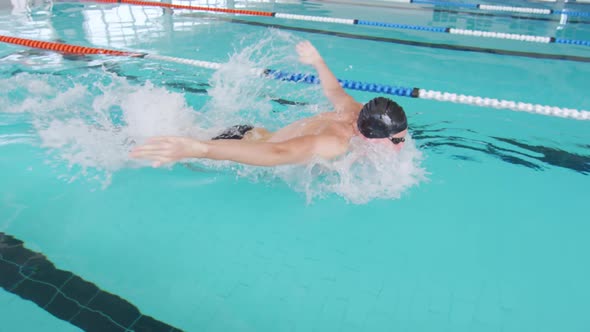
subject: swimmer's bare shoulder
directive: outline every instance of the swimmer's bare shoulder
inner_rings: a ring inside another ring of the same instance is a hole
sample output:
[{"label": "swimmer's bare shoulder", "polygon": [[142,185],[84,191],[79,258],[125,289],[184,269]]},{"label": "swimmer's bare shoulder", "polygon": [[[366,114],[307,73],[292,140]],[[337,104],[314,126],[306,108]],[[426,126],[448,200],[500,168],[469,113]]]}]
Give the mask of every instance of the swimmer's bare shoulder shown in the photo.
[{"label": "swimmer's bare shoulder", "polygon": [[347,152],[349,148],[349,144],[350,138],[344,135],[327,135],[323,135],[315,136],[314,139],[315,141],[313,145],[313,155],[321,157],[327,159],[332,159],[337,157]]},{"label": "swimmer's bare shoulder", "polygon": [[312,135],[303,135],[280,142],[275,143],[274,147],[279,154],[294,156],[291,160],[294,163],[304,163],[309,161],[314,157],[320,157],[326,159],[332,159],[341,155],[347,152],[349,147],[350,135],[347,131],[343,130],[337,126],[331,128],[327,128],[318,134]]}]

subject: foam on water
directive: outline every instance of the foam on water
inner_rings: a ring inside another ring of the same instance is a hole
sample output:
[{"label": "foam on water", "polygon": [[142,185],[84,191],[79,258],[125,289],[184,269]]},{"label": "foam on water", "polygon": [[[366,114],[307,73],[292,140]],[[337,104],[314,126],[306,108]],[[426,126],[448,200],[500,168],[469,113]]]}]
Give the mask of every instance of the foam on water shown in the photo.
[{"label": "foam on water", "polygon": [[[223,114],[222,119],[233,118],[233,115],[246,111],[241,118],[252,119],[260,119],[265,127],[274,129],[296,120],[325,111],[331,110],[318,85],[313,86],[264,80],[254,76],[250,68],[279,68],[286,71],[310,73],[311,69],[298,63],[294,48],[295,44],[300,41],[292,35],[281,31],[272,31],[263,38],[258,37],[258,41],[246,46],[237,51],[224,66],[213,75],[210,81],[212,88],[210,94],[211,100],[208,104],[214,113]],[[405,147],[399,153],[392,151],[391,145],[373,144],[364,139],[356,138],[351,141],[350,153],[331,161],[317,159],[304,166],[282,166],[269,169],[245,166],[238,168],[238,174],[257,180],[281,179],[294,189],[305,193],[308,201],[334,193],[354,203],[365,203],[374,199],[387,199],[398,198],[407,189],[425,180],[425,170],[420,166],[422,155],[409,135]],[[268,99],[260,98],[261,94],[282,96],[289,99],[299,100],[303,97],[310,104],[305,107],[295,107],[279,113],[272,113]],[[210,167],[220,163],[208,163]]]},{"label": "foam on water", "polygon": [[[223,64],[221,68],[212,74],[209,82],[211,86],[208,92],[210,99],[202,110],[208,113],[207,117],[211,125],[225,127],[246,121],[263,126],[272,130],[282,126],[301,117],[301,108],[279,112],[275,111],[272,100],[280,97],[295,101],[305,101],[314,103],[325,102],[320,98],[321,92],[317,86],[298,85],[260,78],[260,71],[267,68],[279,68],[290,71],[309,71],[309,68],[298,64],[297,56],[294,51],[294,46],[298,40],[291,34],[278,30],[272,30],[261,37],[260,33],[244,36],[227,62]],[[317,110],[317,107],[312,107],[307,110]]]},{"label": "foam on water", "polygon": [[356,137],[351,140],[350,151],[344,156],[329,161],[317,158],[312,162],[302,166],[282,166],[267,170],[250,167],[244,167],[238,171],[241,175],[256,179],[265,181],[271,178],[276,178],[285,182],[294,189],[305,194],[308,202],[325,197],[331,194],[336,194],[355,204],[363,204],[375,199],[395,199],[400,198],[402,193],[408,189],[426,180],[426,172],[420,165],[422,154],[416,147],[409,134],[404,147],[400,152],[392,152],[392,147],[385,144],[374,144],[363,139]]},{"label": "foam on water", "polygon": [[[57,167],[67,164],[66,179],[98,180],[105,186],[110,183],[112,173],[123,168],[147,166],[148,162],[128,159],[129,150],[149,137],[165,135],[191,136],[200,139],[207,139],[229,125],[249,123],[274,130],[292,121],[330,109],[319,87],[273,81],[259,77],[252,68],[276,68],[301,72],[310,72],[310,68],[297,64],[294,48],[297,38],[283,32],[271,31],[253,43],[248,43],[252,36],[246,38],[226,64],[210,76],[207,102],[198,110],[189,107],[183,94],[169,91],[150,82],[138,85],[109,72],[95,71],[68,79],[42,74],[19,74],[6,79],[0,79],[0,101],[5,105],[4,112],[30,114],[32,125],[38,134],[40,146],[48,151],[50,162]],[[308,165],[267,168],[238,165],[228,162],[193,160],[201,166],[233,172],[242,177],[262,182],[279,180],[304,193],[309,201],[335,193],[354,203],[365,203],[371,200],[398,198],[404,191],[425,179],[425,172],[420,166],[422,155],[416,148],[412,139],[408,137],[405,147],[400,153],[392,152],[391,145],[370,144],[366,139],[352,139],[350,153],[331,161],[317,159]],[[278,107],[270,100],[276,96],[308,102],[307,106]]]},{"label": "foam on water", "polygon": [[6,105],[4,111],[11,113],[25,113],[31,116],[31,122],[39,137],[41,147],[49,151],[50,159],[56,166],[65,161],[70,171],[64,177],[72,181],[80,177],[99,180],[107,186],[113,172],[125,167],[134,167],[142,164],[136,161],[129,161],[128,152],[134,144],[139,143],[151,136],[164,135],[187,135],[197,137],[204,137],[196,124],[197,113],[186,105],[183,94],[172,93],[149,82],[142,86],[131,85],[126,79],[104,72],[99,78],[86,85],[66,80],[58,80],[50,75],[22,73],[4,80],[0,80],[0,87],[5,88],[0,96],[0,100]]}]

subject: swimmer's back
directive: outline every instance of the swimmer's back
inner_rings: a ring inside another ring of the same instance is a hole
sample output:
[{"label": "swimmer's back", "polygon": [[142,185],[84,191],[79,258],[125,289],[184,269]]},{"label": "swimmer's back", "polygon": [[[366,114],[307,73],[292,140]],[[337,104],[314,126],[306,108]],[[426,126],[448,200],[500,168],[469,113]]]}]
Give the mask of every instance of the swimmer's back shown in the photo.
[{"label": "swimmer's back", "polygon": [[335,112],[327,112],[308,118],[297,121],[273,133],[268,140],[270,142],[277,142],[286,141],[297,137],[319,135],[330,135],[350,138],[353,134],[352,128],[346,123],[347,115],[339,114]]}]

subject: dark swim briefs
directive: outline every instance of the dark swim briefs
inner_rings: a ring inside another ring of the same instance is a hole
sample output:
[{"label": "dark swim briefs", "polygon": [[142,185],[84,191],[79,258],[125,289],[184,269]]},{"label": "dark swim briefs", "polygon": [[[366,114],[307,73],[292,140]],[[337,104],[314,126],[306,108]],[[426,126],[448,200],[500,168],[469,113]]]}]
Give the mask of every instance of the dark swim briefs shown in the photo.
[{"label": "dark swim briefs", "polygon": [[239,140],[243,138],[245,134],[254,128],[253,126],[247,125],[237,125],[229,128],[224,131],[219,135],[212,138],[212,140],[227,139],[235,139]]}]

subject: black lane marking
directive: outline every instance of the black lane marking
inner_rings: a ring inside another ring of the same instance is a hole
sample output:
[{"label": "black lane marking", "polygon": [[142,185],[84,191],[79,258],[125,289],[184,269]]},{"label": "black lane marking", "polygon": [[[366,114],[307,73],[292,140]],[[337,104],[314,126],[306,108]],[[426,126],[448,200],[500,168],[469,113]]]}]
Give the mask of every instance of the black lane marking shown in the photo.
[{"label": "black lane marking", "polygon": [[127,331],[146,332],[175,332],[181,330],[143,314],[131,303],[120,297],[100,289],[94,284],[85,280],[71,272],[58,269],[44,255],[25,248],[23,242],[0,231],[0,286],[8,292],[18,295],[22,298],[33,302],[54,316],[69,322],[85,331],[94,332],[123,332]]},{"label": "black lane marking", "polygon": [[481,53],[522,57],[541,59],[547,59],[569,61],[590,63],[590,57],[529,52],[505,50],[458,45],[432,43],[384,37],[371,36],[317,29],[289,26],[251,21],[232,18],[222,18],[220,17],[215,20],[225,21],[233,23],[295,31],[308,33],[328,35],[344,38],[383,42],[429,48]]}]

